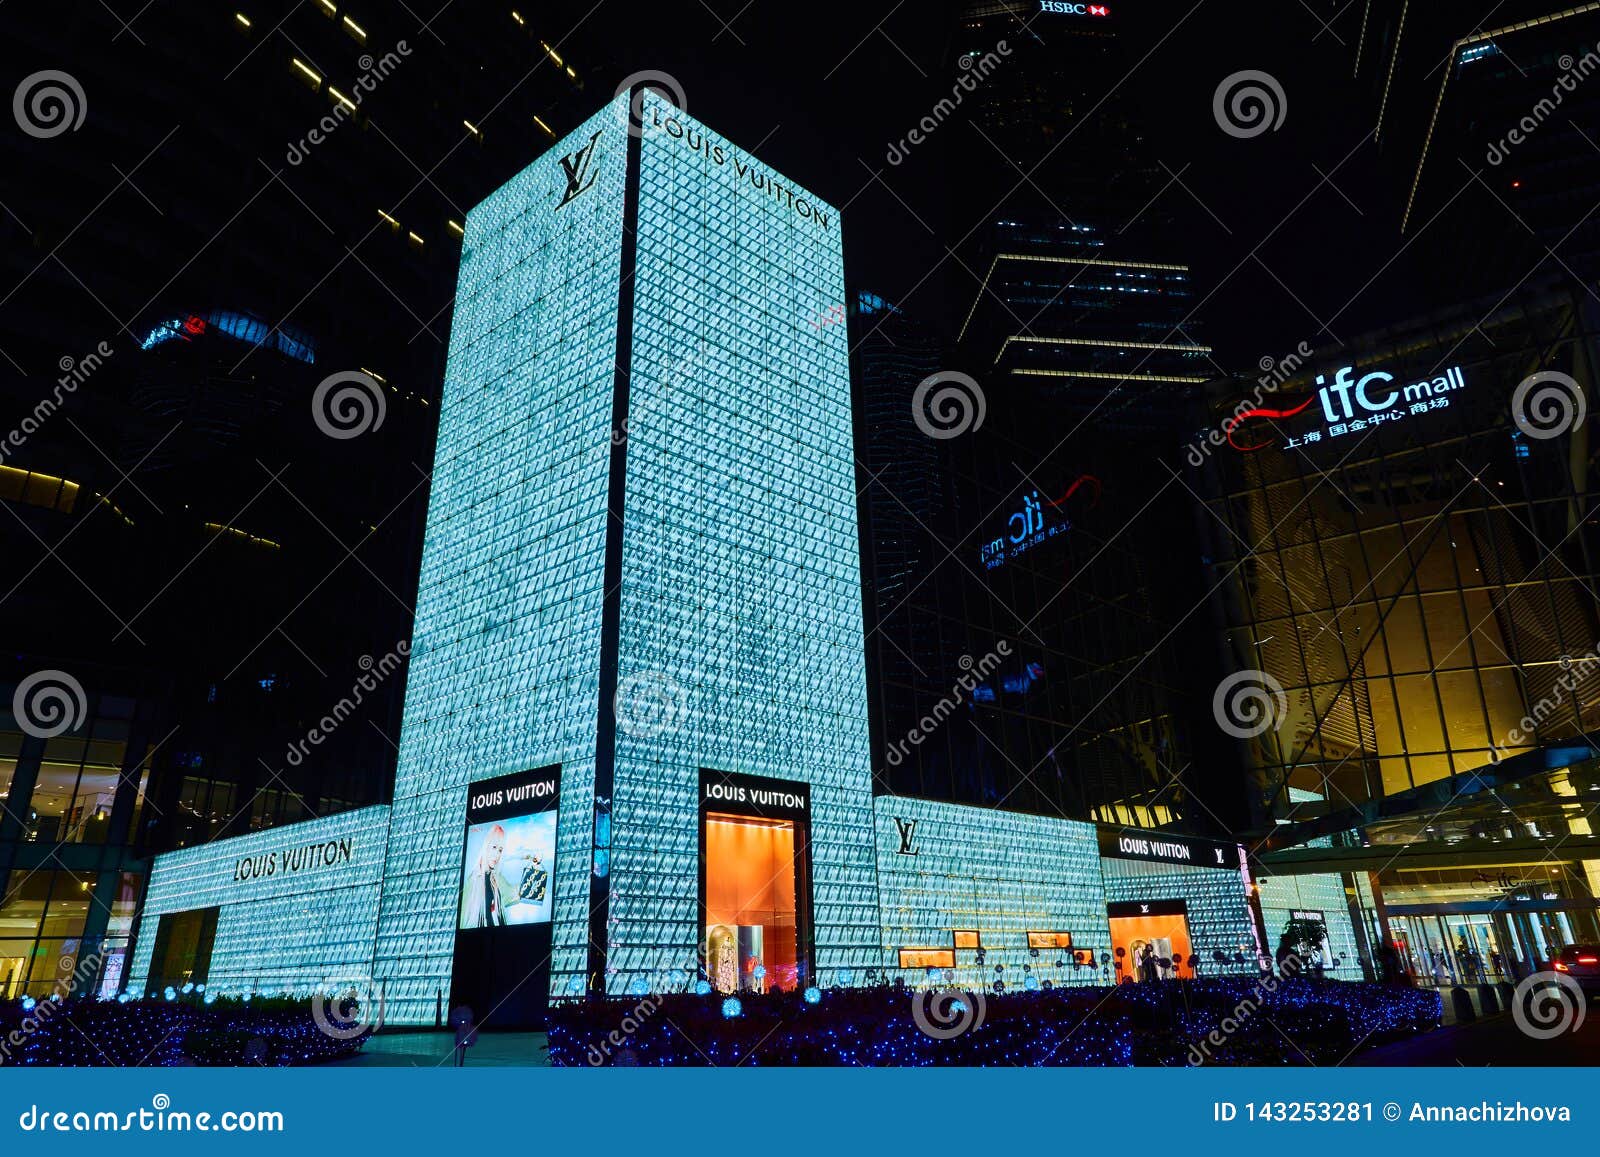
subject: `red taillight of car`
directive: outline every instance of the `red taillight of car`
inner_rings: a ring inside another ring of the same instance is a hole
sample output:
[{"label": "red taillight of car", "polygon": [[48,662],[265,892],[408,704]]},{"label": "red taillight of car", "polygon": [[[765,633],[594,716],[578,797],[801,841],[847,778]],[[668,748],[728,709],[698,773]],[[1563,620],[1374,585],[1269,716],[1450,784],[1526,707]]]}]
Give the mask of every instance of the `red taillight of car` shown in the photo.
[{"label": "red taillight of car", "polygon": [[1569,967],[1566,963],[1559,961],[1555,961],[1554,966],[1557,971],[1566,972],[1570,971]]},{"label": "red taillight of car", "polygon": [[1600,957],[1592,956],[1581,956],[1576,959],[1581,964],[1600,964]]}]

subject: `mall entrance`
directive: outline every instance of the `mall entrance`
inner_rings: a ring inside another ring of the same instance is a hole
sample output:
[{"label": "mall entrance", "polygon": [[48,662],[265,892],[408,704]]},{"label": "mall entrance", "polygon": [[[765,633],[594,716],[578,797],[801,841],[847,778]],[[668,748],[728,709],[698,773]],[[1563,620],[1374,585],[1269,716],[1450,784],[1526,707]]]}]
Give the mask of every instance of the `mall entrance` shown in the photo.
[{"label": "mall entrance", "polygon": [[1391,906],[1388,913],[1391,937],[1401,965],[1419,984],[1439,987],[1504,980],[1513,982],[1543,968],[1568,944],[1600,944],[1600,920],[1593,902],[1520,902],[1515,900],[1459,904]]}]

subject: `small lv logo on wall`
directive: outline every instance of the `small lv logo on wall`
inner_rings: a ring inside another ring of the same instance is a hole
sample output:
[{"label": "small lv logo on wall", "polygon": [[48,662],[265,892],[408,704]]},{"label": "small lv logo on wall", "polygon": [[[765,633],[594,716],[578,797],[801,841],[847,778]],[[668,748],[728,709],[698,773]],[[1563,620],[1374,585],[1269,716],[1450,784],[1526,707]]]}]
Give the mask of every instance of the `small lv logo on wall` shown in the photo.
[{"label": "small lv logo on wall", "polygon": [[893,817],[898,830],[900,841],[900,846],[897,854],[913,856],[918,855],[919,851],[915,844],[915,833],[919,820],[906,820],[899,817]]},{"label": "small lv logo on wall", "polygon": [[556,208],[561,208],[592,186],[597,176],[594,163],[594,151],[600,133],[598,129],[585,146],[573,153],[561,158],[560,162],[567,182],[565,193]]}]

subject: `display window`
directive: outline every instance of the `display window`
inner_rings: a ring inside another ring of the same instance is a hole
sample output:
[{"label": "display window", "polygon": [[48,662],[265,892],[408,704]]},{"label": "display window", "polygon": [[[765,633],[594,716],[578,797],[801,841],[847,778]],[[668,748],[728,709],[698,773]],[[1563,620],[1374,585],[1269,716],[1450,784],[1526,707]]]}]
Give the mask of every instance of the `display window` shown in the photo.
[{"label": "display window", "polygon": [[703,971],[715,990],[726,993],[792,990],[809,982],[810,891],[807,860],[809,791],[806,785],[708,772],[703,774],[702,839]]},{"label": "display window", "polygon": [[1115,976],[1118,983],[1147,983],[1193,976],[1188,961],[1193,952],[1184,902],[1180,900],[1108,904],[1108,911]]}]

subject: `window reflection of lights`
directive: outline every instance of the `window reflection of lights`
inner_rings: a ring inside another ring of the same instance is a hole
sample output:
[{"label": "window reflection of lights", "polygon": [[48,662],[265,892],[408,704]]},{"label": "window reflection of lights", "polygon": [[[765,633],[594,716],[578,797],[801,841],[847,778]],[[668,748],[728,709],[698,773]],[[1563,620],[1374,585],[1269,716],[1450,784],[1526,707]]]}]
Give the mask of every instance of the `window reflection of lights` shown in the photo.
[{"label": "window reflection of lights", "polygon": [[364,43],[367,37],[366,31],[346,14],[342,19],[343,24],[353,37]]},{"label": "window reflection of lights", "polygon": [[304,76],[314,89],[320,88],[323,78],[320,74],[296,57],[292,59],[293,66]]}]

